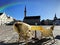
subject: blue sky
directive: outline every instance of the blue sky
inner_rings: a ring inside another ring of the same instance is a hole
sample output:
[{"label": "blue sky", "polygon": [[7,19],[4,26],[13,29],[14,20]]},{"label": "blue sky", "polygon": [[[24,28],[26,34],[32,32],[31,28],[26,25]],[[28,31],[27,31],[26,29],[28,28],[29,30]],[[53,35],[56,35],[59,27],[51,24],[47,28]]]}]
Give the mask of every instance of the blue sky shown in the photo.
[{"label": "blue sky", "polygon": [[0,0],[0,12],[4,12],[8,15],[13,17],[14,18],[19,20],[23,20],[24,16],[24,9],[26,4],[27,13],[27,16],[41,16],[41,20],[44,19],[53,19],[53,18],[56,12],[57,17],[60,18],[60,0]]}]

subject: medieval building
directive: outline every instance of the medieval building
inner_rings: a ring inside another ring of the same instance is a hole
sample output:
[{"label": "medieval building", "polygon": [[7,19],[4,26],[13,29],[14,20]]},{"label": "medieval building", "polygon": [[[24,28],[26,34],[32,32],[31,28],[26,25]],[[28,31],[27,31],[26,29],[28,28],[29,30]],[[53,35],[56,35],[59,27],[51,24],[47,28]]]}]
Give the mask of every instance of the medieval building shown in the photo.
[{"label": "medieval building", "polygon": [[24,16],[23,22],[24,22],[31,25],[36,25],[34,24],[40,25],[40,16],[28,16],[26,15],[27,11],[26,12],[26,7],[25,5]]},{"label": "medieval building", "polygon": [[54,19],[54,24],[59,25],[60,25],[60,18],[57,18],[56,13]]}]

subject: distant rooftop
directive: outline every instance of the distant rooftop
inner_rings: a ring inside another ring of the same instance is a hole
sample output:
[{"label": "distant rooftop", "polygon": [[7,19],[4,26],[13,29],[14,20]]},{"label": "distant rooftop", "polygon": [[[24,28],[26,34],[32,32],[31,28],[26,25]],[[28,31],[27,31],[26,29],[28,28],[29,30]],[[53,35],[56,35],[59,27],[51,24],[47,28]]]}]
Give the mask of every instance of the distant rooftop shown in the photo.
[{"label": "distant rooftop", "polygon": [[27,19],[33,19],[40,18],[40,16],[27,16],[23,18]]}]

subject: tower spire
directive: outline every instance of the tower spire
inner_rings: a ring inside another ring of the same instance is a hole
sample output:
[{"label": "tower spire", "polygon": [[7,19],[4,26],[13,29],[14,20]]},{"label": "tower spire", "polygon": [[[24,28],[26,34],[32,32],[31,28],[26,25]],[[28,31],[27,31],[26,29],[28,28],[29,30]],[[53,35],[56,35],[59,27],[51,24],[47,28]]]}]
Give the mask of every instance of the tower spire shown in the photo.
[{"label": "tower spire", "polygon": [[56,20],[57,19],[56,12],[55,15],[54,20]]},{"label": "tower spire", "polygon": [[24,17],[26,17],[26,7],[25,5],[24,13]]}]

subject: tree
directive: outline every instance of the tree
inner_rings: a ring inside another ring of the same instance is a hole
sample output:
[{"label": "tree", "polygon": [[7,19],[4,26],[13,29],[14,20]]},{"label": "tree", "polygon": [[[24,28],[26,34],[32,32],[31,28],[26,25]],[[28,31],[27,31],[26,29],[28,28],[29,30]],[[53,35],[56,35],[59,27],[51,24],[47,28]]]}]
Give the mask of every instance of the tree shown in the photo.
[{"label": "tree", "polygon": [[41,23],[41,25],[44,25],[44,20],[42,20]]}]

